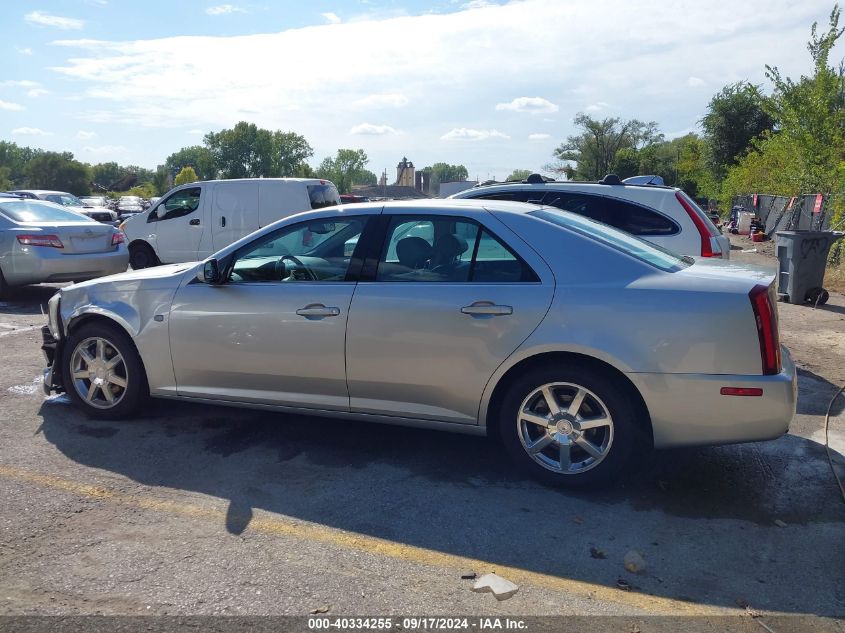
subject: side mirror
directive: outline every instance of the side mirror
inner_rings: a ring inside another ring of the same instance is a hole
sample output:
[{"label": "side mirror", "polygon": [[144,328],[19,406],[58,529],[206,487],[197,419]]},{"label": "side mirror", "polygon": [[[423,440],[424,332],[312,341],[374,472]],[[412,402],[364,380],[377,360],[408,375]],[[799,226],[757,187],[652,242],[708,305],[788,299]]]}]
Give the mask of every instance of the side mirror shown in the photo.
[{"label": "side mirror", "polygon": [[216,259],[209,259],[204,262],[202,267],[198,272],[197,276],[198,280],[204,283],[214,285],[221,283],[221,277],[218,260]]}]

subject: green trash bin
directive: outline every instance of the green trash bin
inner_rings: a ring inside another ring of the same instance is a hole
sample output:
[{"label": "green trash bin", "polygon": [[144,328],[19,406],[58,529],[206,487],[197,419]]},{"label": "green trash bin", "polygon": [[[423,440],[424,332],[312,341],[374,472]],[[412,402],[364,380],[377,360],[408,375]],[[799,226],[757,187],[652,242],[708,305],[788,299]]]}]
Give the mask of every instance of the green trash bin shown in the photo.
[{"label": "green trash bin", "polygon": [[778,276],[778,295],[781,300],[794,304],[811,303],[815,305],[822,305],[828,300],[829,294],[823,287],[826,264],[830,247],[839,239],[845,236],[844,232],[818,231],[780,231],[776,234],[776,252],[779,263]]}]

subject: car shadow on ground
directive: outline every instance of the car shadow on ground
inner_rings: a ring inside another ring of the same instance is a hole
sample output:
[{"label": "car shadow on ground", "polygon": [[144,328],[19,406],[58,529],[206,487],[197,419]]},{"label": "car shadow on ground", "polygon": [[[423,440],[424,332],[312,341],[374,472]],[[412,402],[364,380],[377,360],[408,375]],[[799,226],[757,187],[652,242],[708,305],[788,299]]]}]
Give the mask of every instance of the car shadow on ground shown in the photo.
[{"label": "car shadow on ground", "polygon": [[[828,595],[820,595],[817,582],[802,584],[802,578],[815,578],[823,566],[839,576],[844,568],[841,541],[845,512],[827,465],[823,445],[791,434],[771,442],[723,447],[653,452],[640,458],[640,468],[611,488],[595,492],[572,492],[546,488],[525,478],[511,466],[503,451],[485,438],[333,419],[287,415],[155,400],[138,420],[119,422],[93,421],[83,416],[62,396],[43,403],[41,433],[65,455],[81,465],[110,471],[145,485],[199,492],[229,501],[224,529],[234,535],[246,531],[256,509],[395,542],[607,586],[624,577],[640,592],[732,608],[740,597],[757,608],[799,613],[843,611],[842,578],[830,578]],[[636,578],[624,571],[621,560],[630,548],[644,553],[650,567]]]},{"label": "car shadow on ground", "polygon": [[29,315],[46,314],[47,304],[50,298],[60,287],[51,285],[32,285],[26,286],[9,288],[4,298],[0,300],[0,315],[6,314],[17,315]]}]

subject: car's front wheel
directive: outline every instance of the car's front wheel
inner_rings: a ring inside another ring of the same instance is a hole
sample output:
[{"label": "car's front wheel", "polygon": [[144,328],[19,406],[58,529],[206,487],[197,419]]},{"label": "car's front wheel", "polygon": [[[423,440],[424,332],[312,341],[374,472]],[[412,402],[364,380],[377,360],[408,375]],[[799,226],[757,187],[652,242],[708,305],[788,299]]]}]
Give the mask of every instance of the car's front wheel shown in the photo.
[{"label": "car's front wheel", "polygon": [[71,399],[91,417],[110,419],[124,418],[133,414],[149,394],[143,365],[131,339],[119,326],[101,322],[81,325],[70,334],[64,347],[63,360],[65,389]]},{"label": "car's front wheel", "polygon": [[642,439],[636,419],[637,411],[628,390],[609,374],[589,366],[573,367],[535,369],[519,377],[510,385],[499,414],[498,429],[506,450],[518,465],[531,476],[547,484],[575,488],[593,487],[606,484],[615,479],[626,465],[637,442]]}]

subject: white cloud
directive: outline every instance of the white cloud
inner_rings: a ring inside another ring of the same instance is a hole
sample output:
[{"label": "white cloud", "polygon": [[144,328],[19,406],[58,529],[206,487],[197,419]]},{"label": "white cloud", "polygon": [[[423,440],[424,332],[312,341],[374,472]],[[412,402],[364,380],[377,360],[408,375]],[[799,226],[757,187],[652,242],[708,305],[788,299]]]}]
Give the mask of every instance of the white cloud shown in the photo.
[{"label": "white cloud", "polygon": [[585,108],[585,111],[590,112],[596,112],[604,110],[610,107],[609,103],[603,101],[599,101],[599,102],[589,105]]},{"label": "white cloud", "polygon": [[521,97],[513,99],[510,103],[500,103],[496,105],[496,110],[501,111],[511,111],[536,114],[541,113],[546,114],[556,112],[560,109],[557,105],[542,97]]},{"label": "white cloud", "polygon": [[81,140],[89,140],[94,138],[98,135],[95,132],[91,131],[80,130],[76,133],[75,138]]},{"label": "white cloud", "polygon": [[350,129],[349,133],[353,135],[371,135],[375,136],[384,135],[393,135],[398,134],[398,131],[394,128],[388,125],[378,125],[365,123],[354,126]]},{"label": "white cloud", "polygon": [[706,83],[703,79],[694,76],[690,76],[687,80],[687,85],[691,87],[700,87],[706,85]]},{"label": "white cloud", "polygon": [[325,19],[327,23],[332,24],[338,24],[342,21],[340,17],[336,14],[332,12],[325,12],[320,15]]},{"label": "white cloud", "polygon": [[22,105],[17,103],[0,100],[0,110],[11,111],[22,111],[26,108]]},{"label": "white cloud", "polygon": [[17,52],[18,52],[23,55],[30,56],[33,54],[33,50],[31,48],[27,47],[22,48],[18,47],[16,47]]},{"label": "white cloud", "polygon": [[113,155],[124,154],[128,151],[126,147],[119,145],[104,145],[95,147],[89,146],[84,147],[83,151],[90,154],[111,156]]},{"label": "white cloud", "polygon": [[494,129],[488,130],[483,130],[467,128],[455,128],[441,136],[441,140],[463,140],[478,141],[487,140],[493,138],[509,139],[509,136]]},{"label": "white cloud", "polygon": [[491,2],[487,0],[470,0],[470,1],[461,5],[461,8],[468,10],[486,8],[486,7],[495,6],[495,3]]},{"label": "white cloud", "polygon": [[354,107],[367,109],[382,108],[398,108],[406,106],[409,102],[408,97],[403,94],[395,93],[387,93],[385,94],[372,94],[356,100],[352,104]]},{"label": "white cloud", "polygon": [[25,92],[27,96],[31,98],[36,98],[45,94],[47,94],[50,92],[48,90],[41,88],[33,88]]},{"label": "white cloud", "polygon": [[199,129],[192,129],[187,131],[187,134],[194,135],[202,135],[204,134],[203,130]]},{"label": "white cloud", "polygon": [[531,140],[543,140],[548,139],[550,138],[550,134],[544,133],[533,133],[528,135],[528,139]]},{"label": "white cloud", "polygon": [[246,11],[242,8],[238,6],[230,4],[224,4],[206,8],[204,12],[208,15],[215,16],[226,15],[236,13],[245,13]]},{"label": "white cloud", "polygon": [[80,19],[57,16],[40,11],[33,11],[24,15],[24,20],[28,23],[43,26],[53,27],[65,30],[77,30],[83,28],[85,22]]},{"label": "white cloud", "polygon": [[20,127],[12,130],[12,135],[33,136],[49,136],[53,134],[36,127]]}]

